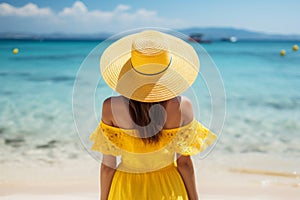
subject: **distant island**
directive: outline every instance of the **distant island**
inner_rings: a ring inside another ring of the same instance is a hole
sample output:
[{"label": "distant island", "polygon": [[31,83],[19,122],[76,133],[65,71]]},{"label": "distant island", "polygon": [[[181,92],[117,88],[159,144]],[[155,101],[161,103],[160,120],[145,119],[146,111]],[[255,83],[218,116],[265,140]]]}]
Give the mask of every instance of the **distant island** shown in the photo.
[{"label": "distant island", "polygon": [[[227,38],[234,37],[239,41],[252,40],[263,40],[292,41],[300,41],[300,35],[269,34],[265,33],[247,30],[242,29],[230,28],[211,27],[207,28],[193,27],[195,28],[178,29],[177,31],[184,34],[188,36],[192,34],[199,34],[203,35],[203,40],[220,41],[225,39],[223,38]],[[24,33],[20,33],[0,32],[0,39],[9,39],[32,40],[103,40],[113,35],[115,33],[105,32],[98,33],[92,34],[76,34],[58,33],[44,34]],[[188,39],[187,37],[182,39]]]},{"label": "distant island", "polygon": [[288,41],[286,40],[295,41],[300,41],[300,32],[299,35],[292,35],[274,34],[270,34],[241,29],[231,28],[221,28],[217,27],[205,28],[199,28],[195,27],[197,28],[192,28],[182,29],[178,31],[182,33],[188,35],[195,33],[199,33],[203,34],[203,39],[216,41],[217,40],[222,40],[222,38],[226,38],[235,37],[239,40],[279,40]]}]

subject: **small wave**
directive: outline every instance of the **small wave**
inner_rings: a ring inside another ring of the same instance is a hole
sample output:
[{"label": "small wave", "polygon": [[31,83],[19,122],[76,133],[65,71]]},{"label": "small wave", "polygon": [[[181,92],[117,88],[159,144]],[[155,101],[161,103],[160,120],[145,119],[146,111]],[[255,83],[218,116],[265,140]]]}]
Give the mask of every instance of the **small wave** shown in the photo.
[{"label": "small wave", "polygon": [[67,82],[72,81],[72,83],[75,79],[75,77],[65,76],[57,76],[53,77],[31,77],[27,79],[27,80],[35,82],[49,82],[47,81],[56,82]]},{"label": "small wave", "polygon": [[13,73],[13,75],[23,77],[27,77],[33,75],[31,73],[25,72],[15,72],[17,73]]},{"label": "small wave", "polygon": [[55,82],[72,81],[76,78],[72,77],[64,76],[58,76],[56,77],[52,77],[51,80]]},{"label": "small wave", "polygon": [[263,105],[270,107],[271,107],[277,110],[286,110],[293,109],[297,108],[300,104],[299,104],[296,102],[293,101],[288,103],[284,102],[267,102]]},{"label": "small wave", "polygon": [[25,141],[25,139],[21,137],[17,137],[15,138],[8,138],[4,139],[4,143],[7,145],[9,145],[13,147],[20,147]]},{"label": "small wave", "polygon": [[33,115],[35,116],[33,117],[38,118],[42,119],[42,118],[47,121],[53,121],[55,118],[56,117],[49,114],[43,113],[38,113]]},{"label": "small wave", "polygon": [[237,168],[234,168],[230,169],[230,171],[238,173],[253,174],[259,175],[272,176],[276,176],[290,178],[294,178],[299,179],[300,177],[300,175],[298,173],[294,172],[290,173],[291,172],[286,172],[272,171],[257,169],[249,169]]},{"label": "small wave", "polygon": [[[291,97],[287,99],[274,100],[260,99],[262,100],[250,99],[245,99],[244,102],[245,103],[249,106],[254,107],[267,107],[272,108],[276,110],[293,110],[299,108],[300,108],[300,102],[299,97]],[[236,100],[239,101],[242,103],[243,103],[243,101],[239,99]]]},{"label": "small wave", "polygon": [[56,140],[53,140],[49,141],[49,142],[45,144],[39,145],[36,146],[37,149],[45,149],[54,148],[56,146],[57,142]]},{"label": "small wave", "polygon": [[1,95],[5,96],[9,96],[13,94],[13,92],[9,91],[4,91],[0,92]]},{"label": "small wave", "polygon": [[6,130],[6,128],[2,127],[0,127],[0,135],[4,133]]},{"label": "small wave", "polygon": [[81,54],[62,54],[60,55],[44,55],[30,56],[14,57],[10,58],[16,60],[31,60],[29,61],[36,60],[62,60],[78,58],[83,58],[87,55]]},{"label": "small wave", "polygon": [[248,147],[250,148],[245,148],[240,150],[241,153],[267,153],[269,152],[265,149],[264,149],[257,147]]},{"label": "small wave", "polygon": [[[73,82],[75,79],[75,77],[71,76],[54,76],[52,77],[38,76],[28,72],[0,72],[0,76],[13,76],[22,77],[29,81],[36,82],[50,82],[48,81],[55,82]],[[5,92],[1,93],[5,95],[9,95],[12,93],[8,92],[8,93]]]},{"label": "small wave", "polygon": [[10,74],[6,72],[0,72],[0,76],[6,76]]},{"label": "small wave", "polygon": [[32,74],[28,72],[0,72],[0,76],[12,76],[27,77],[32,75]]}]

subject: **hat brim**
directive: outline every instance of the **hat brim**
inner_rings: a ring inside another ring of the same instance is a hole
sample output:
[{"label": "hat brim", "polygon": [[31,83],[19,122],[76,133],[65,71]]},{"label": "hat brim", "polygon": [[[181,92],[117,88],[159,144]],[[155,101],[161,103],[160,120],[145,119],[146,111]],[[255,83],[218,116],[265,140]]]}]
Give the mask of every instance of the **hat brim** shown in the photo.
[{"label": "hat brim", "polygon": [[158,102],[167,100],[178,96],[191,86],[195,80],[198,74],[200,66],[200,61],[193,47],[186,42],[172,35],[161,33],[163,36],[165,41],[168,45],[168,50],[172,59],[170,65],[164,72],[154,75],[144,75],[139,73],[134,70],[131,64],[131,52],[132,42],[137,35],[138,34],[132,34],[124,37],[116,41],[105,50],[100,60],[100,67],[103,78],[108,85],[114,90],[124,96],[131,99],[144,102]]}]

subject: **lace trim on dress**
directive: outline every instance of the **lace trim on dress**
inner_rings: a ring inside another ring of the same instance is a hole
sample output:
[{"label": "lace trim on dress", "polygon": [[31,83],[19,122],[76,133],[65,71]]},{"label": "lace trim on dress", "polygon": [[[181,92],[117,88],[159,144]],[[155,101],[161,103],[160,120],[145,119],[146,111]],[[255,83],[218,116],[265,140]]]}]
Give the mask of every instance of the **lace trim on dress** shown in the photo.
[{"label": "lace trim on dress", "polygon": [[132,135],[137,135],[137,130],[131,129],[123,129],[111,126],[105,124],[101,121],[99,125],[91,135],[89,139],[93,142],[92,150],[98,151],[104,154],[108,154],[116,156],[121,155],[126,152],[137,153],[144,153],[153,152],[158,150],[165,149],[172,152],[177,153],[184,155],[194,155],[205,150],[209,146],[216,140],[217,136],[199,122],[197,120],[193,120],[192,122],[184,126],[177,128],[170,129],[166,129],[162,130],[162,134],[159,142],[146,144],[141,139]]}]

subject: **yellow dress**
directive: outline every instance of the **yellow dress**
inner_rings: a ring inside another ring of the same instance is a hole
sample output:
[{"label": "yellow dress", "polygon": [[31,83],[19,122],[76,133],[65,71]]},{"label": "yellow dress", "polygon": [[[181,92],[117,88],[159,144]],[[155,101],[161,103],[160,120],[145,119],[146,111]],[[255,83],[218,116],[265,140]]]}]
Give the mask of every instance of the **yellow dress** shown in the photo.
[{"label": "yellow dress", "polygon": [[131,200],[187,200],[188,196],[182,179],[177,169],[175,155],[177,153],[183,155],[194,155],[206,149],[206,147],[212,144],[217,136],[197,121],[193,120],[192,122],[182,127],[171,129],[163,129],[159,142],[153,143],[145,143],[139,138],[136,130],[130,129],[123,129],[114,127],[107,125],[102,122],[99,125],[91,135],[89,139],[93,142],[92,150],[98,151],[103,153],[121,157],[121,161],[114,175],[112,182],[108,199],[113,200],[122,200],[126,199]]}]

